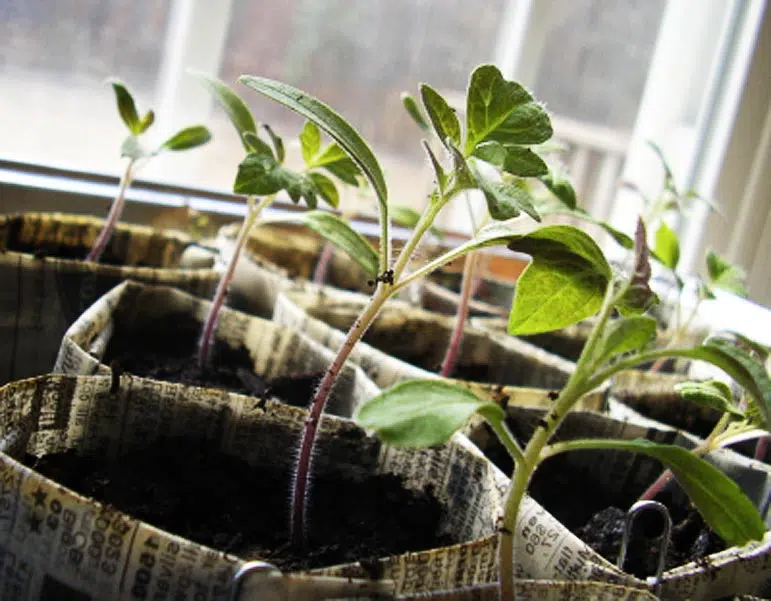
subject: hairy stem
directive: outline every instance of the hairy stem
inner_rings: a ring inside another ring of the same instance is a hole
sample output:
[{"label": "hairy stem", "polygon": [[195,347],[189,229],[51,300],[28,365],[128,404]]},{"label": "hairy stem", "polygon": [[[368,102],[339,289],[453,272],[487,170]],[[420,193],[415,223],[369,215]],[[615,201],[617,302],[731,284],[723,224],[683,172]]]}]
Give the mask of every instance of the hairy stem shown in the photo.
[{"label": "hairy stem", "polygon": [[255,205],[255,197],[251,196],[247,199],[247,212],[236,239],[234,248],[225,272],[220,279],[204,323],[199,343],[197,360],[199,367],[203,368],[208,365],[215,332],[220,313],[226,299],[228,291],[234,275],[238,259],[248,238],[248,234],[262,210],[273,202],[275,195],[265,197]]},{"label": "hairy stem", "polygon": [[469,305],[478,277],[475,273],[475,266],[477,262],[478,253],[472,252],[466,256],[463,272],[460,299],[457,309],[453,329],[441,367],[440,375],[444,377],[450,377],[456,367],[469,309]]},{"label": "hairy stem", "polygon": [[317,431],[324,409],[334,385],[350,353],[369,327],[390,295],[391,285],[381,282],[363,312],[356,320],[348,332],[333,362],[327,370],[312,399],[308,415],[305,422],[295,474],[292,496],[292,511],[290,529],[291,542],[295,548],[300,549],[304,547],[305,514],[307,487],[310,472],[312,455]]},{"label": "hairy stem", "polygon": [[125,169],[119,185],[119,189],[116,197],[113,201],[109,212],[103,227],[96,240],[92,248],[86,257],[85,261],[98,262],[113,234],[123,210],[125,203],[125,193],[132,180],[133,176],[132,171],[137,159],[130,159]]}]

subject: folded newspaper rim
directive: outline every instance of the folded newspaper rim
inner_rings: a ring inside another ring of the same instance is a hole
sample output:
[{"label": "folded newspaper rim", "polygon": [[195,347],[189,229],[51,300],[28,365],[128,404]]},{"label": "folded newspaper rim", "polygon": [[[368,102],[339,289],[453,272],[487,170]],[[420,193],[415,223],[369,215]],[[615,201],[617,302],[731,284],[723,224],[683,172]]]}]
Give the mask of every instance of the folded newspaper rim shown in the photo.
[{"label": "folded newspaper rim", "polygon": [[181,268],[180,263],[184,251],[194,243],[182,233],[162,232],[146,227],[119,224],[108,248],[111,254],[122,259],[126,266],[87,262],[77,259],[49,257],[43,253],[68,249],[82,252],[91,247],[102,227],[104,220],[92,217],[54,213],[22,213],[0,216],[0,280],[4,284],[0,296],[0,383],[47,372],[52,368],[62,335],[79,314],[105,292],[126,279],[171,285],[201,296],[211,296],[216,286],[219,275],[211,268]]}]

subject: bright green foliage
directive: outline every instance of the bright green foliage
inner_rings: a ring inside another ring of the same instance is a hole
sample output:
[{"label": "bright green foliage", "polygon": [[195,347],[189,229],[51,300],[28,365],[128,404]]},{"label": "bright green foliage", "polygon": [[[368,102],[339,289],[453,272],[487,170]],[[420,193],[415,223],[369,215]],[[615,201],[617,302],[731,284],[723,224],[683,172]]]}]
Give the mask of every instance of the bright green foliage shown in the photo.
[{"label": "bright green foliage", "polygon": [[[250,76],[241,76],[239,80],[250,88],[280,103],[303,116],[330,135],[360,168],[372,186],[383,211],[387,211],[387,186],[379,163],[368,145],[353,127],[346,122],[338,113],[319,100],[289,85],[262,77]],[[339,173],[333,173],[337,176],[344,180]]]},{"label": "bright green foliage", "polygon": [[666,223],[662,221],[656,233],[654,251],[656,257],[663,265],[672,270],[675,270],[679,262],[680,254],[680,250],[679,241],[677,235]]},{"label": "bright green foliage", "polygon": [[578,208],[577,197],[574,189],[570,180],[561,173],[551,168],[548,173],[541,176],[540,180],[551,192],[567,209],[574,210]]},{"label": "bright green foliage", "polygon": [[401,95],[402,104],[407,112],[416,124],[424,131],[429,131],[431,127],[426,117],[423,113],[413,96],[404,91]]},{"label": "bright green foliage", "polygon": [[268,135],[270,139],[274,149],[276,158],[280,164],[283,164],[285,157],[285,150],[282,138],[276,134],[270,126],[266,124],[261,125]]},{"label": "bright green foliage", "polygon": [[599,310],[611,277],[611,269],[596,243],[585,233],[571,226],[558,225],[541,228],[528,234],[514,237],[508,245],[509,249],[531,255],[532,261],[519,278],[509,321],[509,333],[516,335],[534,334],[561,328],[591,316]]},{"label": "bright green foliage", "polygon": [[323,174],[318,172],[311,172],[307,174],[309,178],[315,185],[318,193],[332,208],[339,208],[339,193],[336,186],[332,180]]},{"label": "bright green foliage", "polygon": [[206,127],[199,125],[189,127],[179,131],[163,143],[160,148],[173,151],[179,151],[191,149],[206,143],[212,138],[211,134]]},{"label": "bright green foliage", "polygon": [[247,138],[244,134],[249,133],[256,135],[257,131],[255,122],[249,109],[245,102],[223,82],[204,73],[190,70],[190,71],[211,94],[225,111],[236,130],[247,152],[258,152],[262,149],[249,144],[251,137]]},{"label": "bright green foliage", "polygon": [[727,412],[740,417],[744,417],[744,413],[735,406],[733,395],[729,386],[723,382],[716,380],[707,380],[709,381],[691,382],[686,382],[675,385],[675,390],[686,400],[719,410],[722,414]]},{"label": "bright green foliage", "polygon": [[234,192],[239,194],[260,195],[272,195],[284,189],[295,204],[304,199],[309,208],[315,208],[317,204],[317,195],[319,191],[315,183],[308,175],[297,173],[280,165],[272,155],[268,155],[252,153],[247,155],[245,159],[240,163],[234,186]]},{"label": "bright green foliage", "polygon": [[111,84],[115,93],[117,108],[122,119],[132,135],[139,135],[142,131],[142,126],[133,97],[124,84],[117,80],[111,80]]},{"label": "bright green foliage", "polygon": [[495,220],[506,220],[519,216],[521,211],[525,212],[536,221],[541,221],[540,215],[532,203],[529,191],[519,182],[493,181],[487,179],[481,173],[476,172],[476,180],[479,187],[484,193],[490,215]]},{"label": "bright green foliage", "polygon": [[599,439],[580,440],[580,448],[614,449],[640,453],[656,458],[669,468],[711,529],[730,545],[742,546],[754,540],[762,540],[765,532],[765,526],[761,517],[754,505],[733,481],[719,470],[694,454],[678,446],[655,443],[644,439],[628,441]]},{"label": "bright green foliage", "polygon": [[719,288],[737,295],[746,299],[748,292],[745,283],[746,277],[746,273],[738,266],[731,264],[711,249],[706,253],[706,261],[709,280],[708,285],[713,288]]},{"label": "bright green foliage", "polygon": [[322,148],[321,143],[321,131],[313,122],[307,121],[301,133],[300,138],[302,155],[308,169],[324,169],[345,183],[356,186],[359,182],[357,178],[362,175],[357,165],[338,144],[333,142]]},{"label": "bright green foliage", "polygon": [[388,444],[396,446],[423,447],[441,444],[447,441],[473,414],[478,413],[500,420],[504,419],[503,410],[495,403],[480,400],[468,390],[440,380],[412,380],[399,383],[373,398],[360,407],[355,419],[363,428],[375,430],[379,438]]},{"label": "bright green foliage", "polygon": [[656,338],[657,323],[655,319],[647,316],[632,316],[630,317],[621,317],[613,321],[606,329],[599,352],[597,363],[601,363],[621,354],[642,350]]},{"label": "bright green foliage", "polygon": [[426,84],[420,85],[421,98],[426,111],[434,130],[442,142],[446,144],[448,137],[454,146],[458,147],[461,143],[461,126],[454,109],[452,109],[442,96],[432,88]]},{"label": "bright green foliage", "polygon": [[262,154],[274,157],[273,148],[268,143],[261,139],[257,133],[248,131],[242,133],[242,141],[248,153]]}]

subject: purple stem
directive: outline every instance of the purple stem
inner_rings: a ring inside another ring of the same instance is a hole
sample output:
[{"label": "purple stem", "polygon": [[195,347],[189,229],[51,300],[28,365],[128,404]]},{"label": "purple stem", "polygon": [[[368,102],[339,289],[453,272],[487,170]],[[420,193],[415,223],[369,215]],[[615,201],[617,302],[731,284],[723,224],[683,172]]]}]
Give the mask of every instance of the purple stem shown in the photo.
[{"label": "purple stem", "polygon": [[305,421],[295,473],[292,494],[292,508],[290,528],[291,543],[297,549],[303,549],[305,540],[305,519],[307,496],[307,487],[313,450],[319,423],[330,394],[340,372],[350,353],[377,316],[381,308],[389,296],[388,289],[381,282],[370,300],[368,305],[349,330],[344,341],[331,365],[327,370],[312,400],[308,416]]},{"label": "purple stem", "polygon": [[458,360],[466,322],[469,310],[469,303],[479,278],[475,273],[475,265],[477,261],[477,253],[471,253],[466,256],[463,272],[460,300],[457,308],[454,326],[442,364],[440,373],[441,377],[450,377],[454,371]]},{"label": "purple stem", "polygon": [[754,456],[755,460],[764,461],[768,450],[769,442],[771,439],[771,435],[764,435],[758,439],[755,449]]},{"label": "purple stem", "polygon": [[316,266],[313,277],[313,282],[317,284],[322,284],[325,282],[330,263],[333,257],[335,246],[330,242],[326,242]]},{"label": "purple stem", "polygon": [[104,225],[95,242],[92,248],[84,260],[98,263],[112,235],[125,205],[125,193],[132,179],[132,169],[136,161],[132,159],[128,163],[120,182],[118,193],[112,204]]}]

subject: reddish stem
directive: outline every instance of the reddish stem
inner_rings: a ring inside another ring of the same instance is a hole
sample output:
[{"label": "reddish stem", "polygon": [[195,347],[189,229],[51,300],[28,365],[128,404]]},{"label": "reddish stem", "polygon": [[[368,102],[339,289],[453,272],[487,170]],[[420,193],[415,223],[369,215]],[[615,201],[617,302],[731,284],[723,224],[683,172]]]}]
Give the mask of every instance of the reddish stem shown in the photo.
[{"label": "reddish stem", "polygon": [[477,260],[477,253],[471,253],[466,256],[463,272],[460,299],[458,304],[454,326],[442,364],[440,375],[449,378],[455,369],[458,359],[469,309],[469,303],[479,280],[474,268]]},{"label": "reddish stem", "polygon": [[673,473],[668,469],[663,472],[651,486],[639,497],[638,501],[649,500],[653,500],[669,483],[673,478]]},{"label": "reddish stem", "polygon": [[125,193],[132,179],[132,169],[136,161],[132,159],[128,163],[120,182],[118,193],[112,204],[104,225],[95,242],[94,245],[86,257],[85,261],[98,262],[112,236],[125,204]]},{"label": "reddish stem", "polygon": [[326,279],[329,266],[334,255],[334,246],[331,242],[327,242],[324,246],[314,271],[313,282],[317,284],[323,284]]},{"label": "reddish stem", "polygon": [[769,444],[771,437],[770,435],[764,435],[758,439],[755,447],[754,458],[760,461],[764,461],[766,456]]},{"label": "reddish stem", "polygon": [[351,352],[376,317],[389,295],[388,289],[381,282],[362,314],[358,317],[349,331],[333,362],[327,370],[312,400],[308,416],[305,421],[295,473],[292,494],[292,510],[290,528],[291,543],[297,549],[303,548],[305,540],[305,521],[307,488],[313,451],[318,427],[326,404],[333,387],[342,368]]}]

